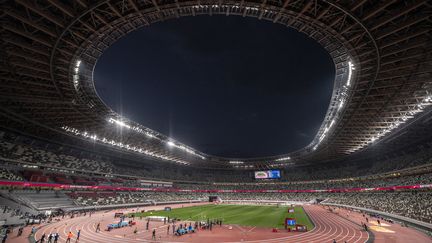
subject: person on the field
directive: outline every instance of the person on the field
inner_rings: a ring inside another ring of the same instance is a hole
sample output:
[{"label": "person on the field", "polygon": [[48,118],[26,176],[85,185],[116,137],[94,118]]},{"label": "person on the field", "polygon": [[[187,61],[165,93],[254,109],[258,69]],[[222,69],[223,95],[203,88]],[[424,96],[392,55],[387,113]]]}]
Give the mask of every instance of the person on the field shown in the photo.
[{"label": "person on the field", "polygon": [[44,233],[38,242],[43,243],[44,243],[46,235],[44,234],[46,233]]},{"label": "person on the field", "polygon": [[98,223],[96,229],[96,233],[100,231],[100,223]]},{"label": "person on the field", "polygon": [[77,235],[76,241],[79,241],[80,236],[80,232],[82,231],[78,230]]},{"label": "person on the field", "polygon": [[167,236],[169,234],[170,226],[168,223],[167,232]]},{"label": "person on the field", "polygon": [[70,243],[71,241],[71,239],[73,236],[72,232],[69,232],[67,236],[67,238],[66,243]]},{"label": "person on the field", "polygon": [[157,230],[153,229],[152,234],[152,240],[156,240],[156,231]]},{"label": "person on the field", "polygon": [[23,226],[19,228],[17,236],[18,236],[18,237],[22,235],[24,227],[23,229]]},{"label": "person on the field", "polygon": [[172,233],[175,234],[176,225],[174,224],[173,223],[172,229]]},{"label": "person on the field", "polygon": [[6,232],[2,239],[2,243],[5,243],[8,237],[8,235]]},{"label": "person on the field", "polygon": [[54,238],[54,243],[58,243],[59,235],[58,233],[55,233]]},{"label": "person on the field", "polygon": [[47,243],[52,243],[53,234],[51,232],[48,236],[48,240]]}]

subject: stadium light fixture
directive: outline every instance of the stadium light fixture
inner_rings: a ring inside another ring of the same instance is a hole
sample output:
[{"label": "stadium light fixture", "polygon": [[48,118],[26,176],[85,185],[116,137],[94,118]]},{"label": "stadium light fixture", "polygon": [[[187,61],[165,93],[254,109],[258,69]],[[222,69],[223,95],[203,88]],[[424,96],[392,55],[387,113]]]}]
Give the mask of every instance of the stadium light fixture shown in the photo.
[{"label": "stadium light fixture", "polygon": [[292,159],[289,157],[284,157],[280,158],[275,160],[276,161],[286,161]]},{"label": "stadium light fixture", "polygon": [[199,154],[193,150],[181,144],[178,144],[172,141],[173,140],[169,140],[165,142],[171,147],[175,147],[183,151],[193,155],[200,158],[204,160],[206,159],[205,157]]},{"label": "stadium light fixture", "polygon": [[344,105],[345,100],[343,99],[341,99],[338,107],[338,110],[340,110]]},{"label": "stadium light fixture", "polygon": [[121,127],[124,127],[130,129],[131,127],[131,126],[127,124],[123,121],[111,118],[108,119],[109,122],[117,125]]},{"label": "stadium light fixture", "polygon": [[229,161],[230,164],[238,164],[236,165],[240,164],[244,164],[244,162],[242,161]]}]

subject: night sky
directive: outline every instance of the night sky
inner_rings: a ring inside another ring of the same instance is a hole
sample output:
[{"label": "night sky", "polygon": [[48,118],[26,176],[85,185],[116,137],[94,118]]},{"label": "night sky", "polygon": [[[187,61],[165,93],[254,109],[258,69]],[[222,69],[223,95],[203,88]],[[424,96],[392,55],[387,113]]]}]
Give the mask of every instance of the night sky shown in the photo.
[{"label": "night sky", "polygon": [[309,144],[314,137],[324,117],[330,101],[334,77],[334,66],[329,55],[318,43],[304,35],[286,27],[269,22],[250,18],[218,16],[198,16],[181,18],[151,25],[133,32],[119,40],[104,53],[97,63],[94,77],[98,93],[106,104],[122,115],[208,154],[236,158],[276,155],[293,151]]}]

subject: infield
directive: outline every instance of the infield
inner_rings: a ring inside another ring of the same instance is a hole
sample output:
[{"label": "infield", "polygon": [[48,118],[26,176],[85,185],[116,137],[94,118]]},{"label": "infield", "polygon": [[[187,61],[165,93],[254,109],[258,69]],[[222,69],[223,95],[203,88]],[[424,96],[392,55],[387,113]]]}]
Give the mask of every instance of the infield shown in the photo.
[{"label": "infield", "polygon": [[141,213],[135,213],[135,217],[156,216],[166,216],[172,218],[177,218],[182,220],[199,221],[207,221],[207,219],[221,219],[224,224],[273,228],[284,228],[284,222],[285,218],[296,218],[297,224],[306,225],[309,231],[313,228],[313,225],[301,206],[294,206],[294,213],[288,213],[288,206],[266,206],[244,205],[210,205],[197,206],[173,209],[170,211],[152,211]]}]

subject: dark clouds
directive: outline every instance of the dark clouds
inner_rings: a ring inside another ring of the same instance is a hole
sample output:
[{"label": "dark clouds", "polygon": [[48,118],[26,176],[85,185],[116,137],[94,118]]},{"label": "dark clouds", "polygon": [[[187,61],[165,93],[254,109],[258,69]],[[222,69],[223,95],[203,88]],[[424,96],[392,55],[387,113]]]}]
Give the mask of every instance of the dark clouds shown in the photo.
[{"label": "dark clouds", "polygon": [[103,100],[116,111],[131,119],[209,154],[234,157],[251,157],[272,155],[289,152],[307,145],[313,138],[323,119],[329,103],[333,86],[334,66],[327,52],[313,40],[295,31],[273,23],[249,18],[217,16],[201,16],[184,18],[158,23],[131,33],[110,47],[99,60],[95,72],[96,89]]}]

